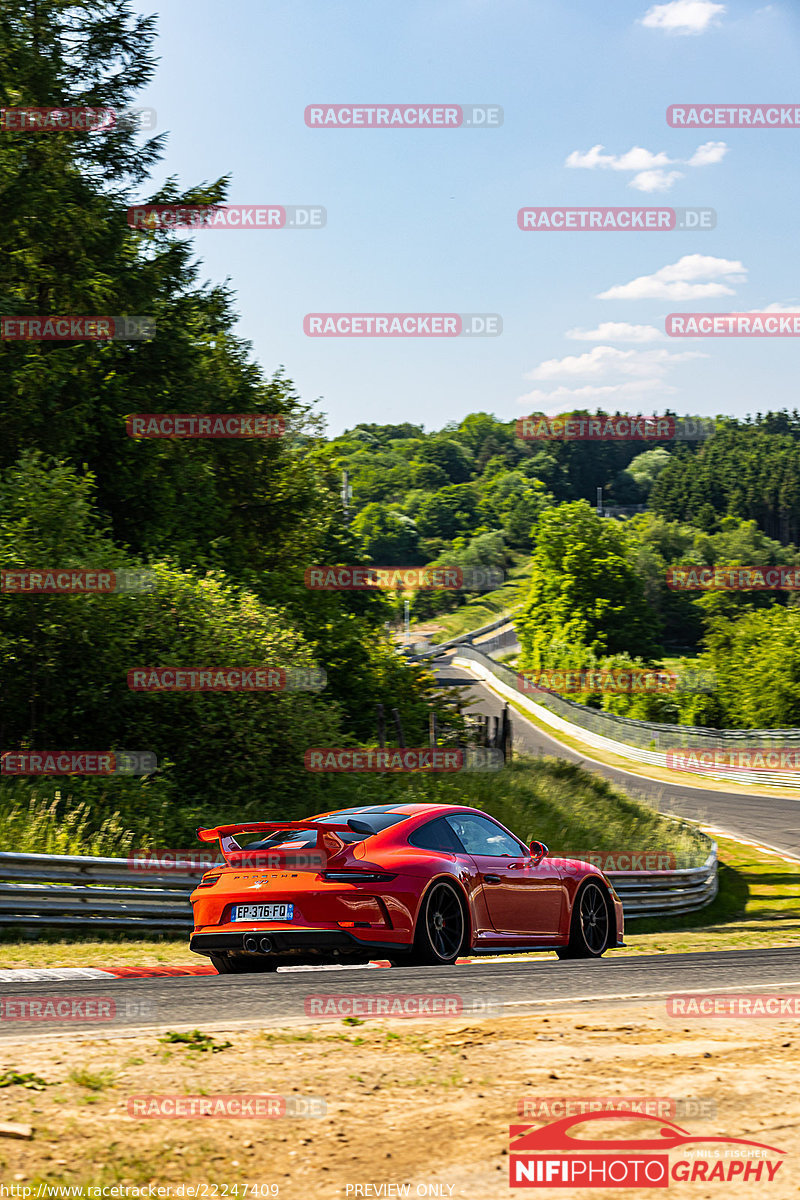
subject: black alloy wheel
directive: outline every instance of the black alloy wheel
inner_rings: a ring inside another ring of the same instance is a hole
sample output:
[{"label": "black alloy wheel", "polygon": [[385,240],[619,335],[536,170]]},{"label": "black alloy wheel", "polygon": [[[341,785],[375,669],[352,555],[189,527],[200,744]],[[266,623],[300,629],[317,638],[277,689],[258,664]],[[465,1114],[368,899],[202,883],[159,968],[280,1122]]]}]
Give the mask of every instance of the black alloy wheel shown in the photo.
[{"label": "black alloy wheel", "polygon": [[461,952],[465,941],[466,927],[465,913],[460,897],[450,884],[442,882],[433,885],[424,899],[416,933],[414,950],[407,961],[423,965],[452,965]]}]

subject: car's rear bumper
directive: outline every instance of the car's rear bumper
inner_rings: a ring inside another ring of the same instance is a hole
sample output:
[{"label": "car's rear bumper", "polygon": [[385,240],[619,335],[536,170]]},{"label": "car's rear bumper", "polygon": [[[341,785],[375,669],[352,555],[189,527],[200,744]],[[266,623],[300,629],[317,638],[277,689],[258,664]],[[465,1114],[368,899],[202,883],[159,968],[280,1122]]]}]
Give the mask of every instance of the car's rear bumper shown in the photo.
[{"label": "car's rear bumper", "polygon": [[[270,928],[237,932],[203,933],[192,934],[189,949],[198,954],[242,954],[298,960],[307,958],[311,961],[356,957],[368,961],[376,956],[375,951],[400,951],[411,948],[397,942],[365,941],[346,931],[305,929],[291,930]],[[246,939],[255,939],[259,948],[251,949],[245,945]],[[261,941],[268,937],[271,947],[268,951],[261,948]]]}]

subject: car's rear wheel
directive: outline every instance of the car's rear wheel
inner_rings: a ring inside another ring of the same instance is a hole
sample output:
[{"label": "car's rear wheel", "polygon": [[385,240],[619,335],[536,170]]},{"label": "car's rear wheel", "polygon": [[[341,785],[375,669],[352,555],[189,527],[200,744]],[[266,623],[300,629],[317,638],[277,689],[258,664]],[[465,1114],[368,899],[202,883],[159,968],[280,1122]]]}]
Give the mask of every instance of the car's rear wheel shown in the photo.
[{"label": "car's rear wheel", "polygon": [[[461,952],[465,941],[467,927],[465,910],[461,898],[449,883],[440,882],[432,886],[424,898],[417,924],[413,949],[405,961],[408,965],[449,965],[454,963]],[[396,958],[392,964],[401,965],[402,960]]]},{"label": "car's rear wheel", "polygon": [[278,962],[265,956],[247,956],[224,954],[211,954],[209,957],[212,965],[218,974],[239,973],[252,973],[271,972],[277,970]]},{"label": "car's rear wheel", "polygon": [[583,886],[576,899],[573,910],[569,941],[567,945],[557,950],[558,957],[562,959],[600,957],[609,945],[611,926],[611,912],[607,893],[602,886],[594,882],[589,882]]}]

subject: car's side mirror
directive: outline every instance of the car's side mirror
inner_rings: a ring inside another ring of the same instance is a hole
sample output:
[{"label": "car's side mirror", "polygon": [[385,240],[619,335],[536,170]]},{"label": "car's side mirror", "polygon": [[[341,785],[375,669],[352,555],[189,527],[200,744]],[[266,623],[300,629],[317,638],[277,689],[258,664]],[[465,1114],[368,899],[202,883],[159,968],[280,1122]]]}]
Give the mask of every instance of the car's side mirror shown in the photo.
[{"label": "car's side mirror", "polygon": [[543,843],[535,840],[530,842],[529,849],[533,859],[534,865],[538,864],[543,858],[547,856],[549,852],[548,847]]}]

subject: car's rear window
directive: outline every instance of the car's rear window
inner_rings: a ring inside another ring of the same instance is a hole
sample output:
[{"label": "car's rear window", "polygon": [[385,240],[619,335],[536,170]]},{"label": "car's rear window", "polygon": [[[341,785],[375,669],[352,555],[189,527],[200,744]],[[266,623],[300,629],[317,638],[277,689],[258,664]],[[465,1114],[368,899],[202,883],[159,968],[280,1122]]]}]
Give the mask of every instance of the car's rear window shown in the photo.
[{"label": "car's rear window", "polygon": [[464,849],[455,833],[445,820],[440,817],[426,823],[410,834],[408,838],[409,843],[418,848],[441,851],[452,854],[464,854]]},{"label": "car's rear window", "polygon": [[[356,809],[346,810],[316,819],[322,824],[347,824],[350,819],[364,826],[369,826],[369,831],[358,829],[337,832],[345,844],[353,844],[365,840],[369,837],[406,819],[408,814],[387,811],[385,806],[373,809]],[[283,846],[291,846],[295,848],[303,848],[317,845],[317,830],[278,830],[265,838],[245,844],[241,849],[248,850],[272,849]]]}]

